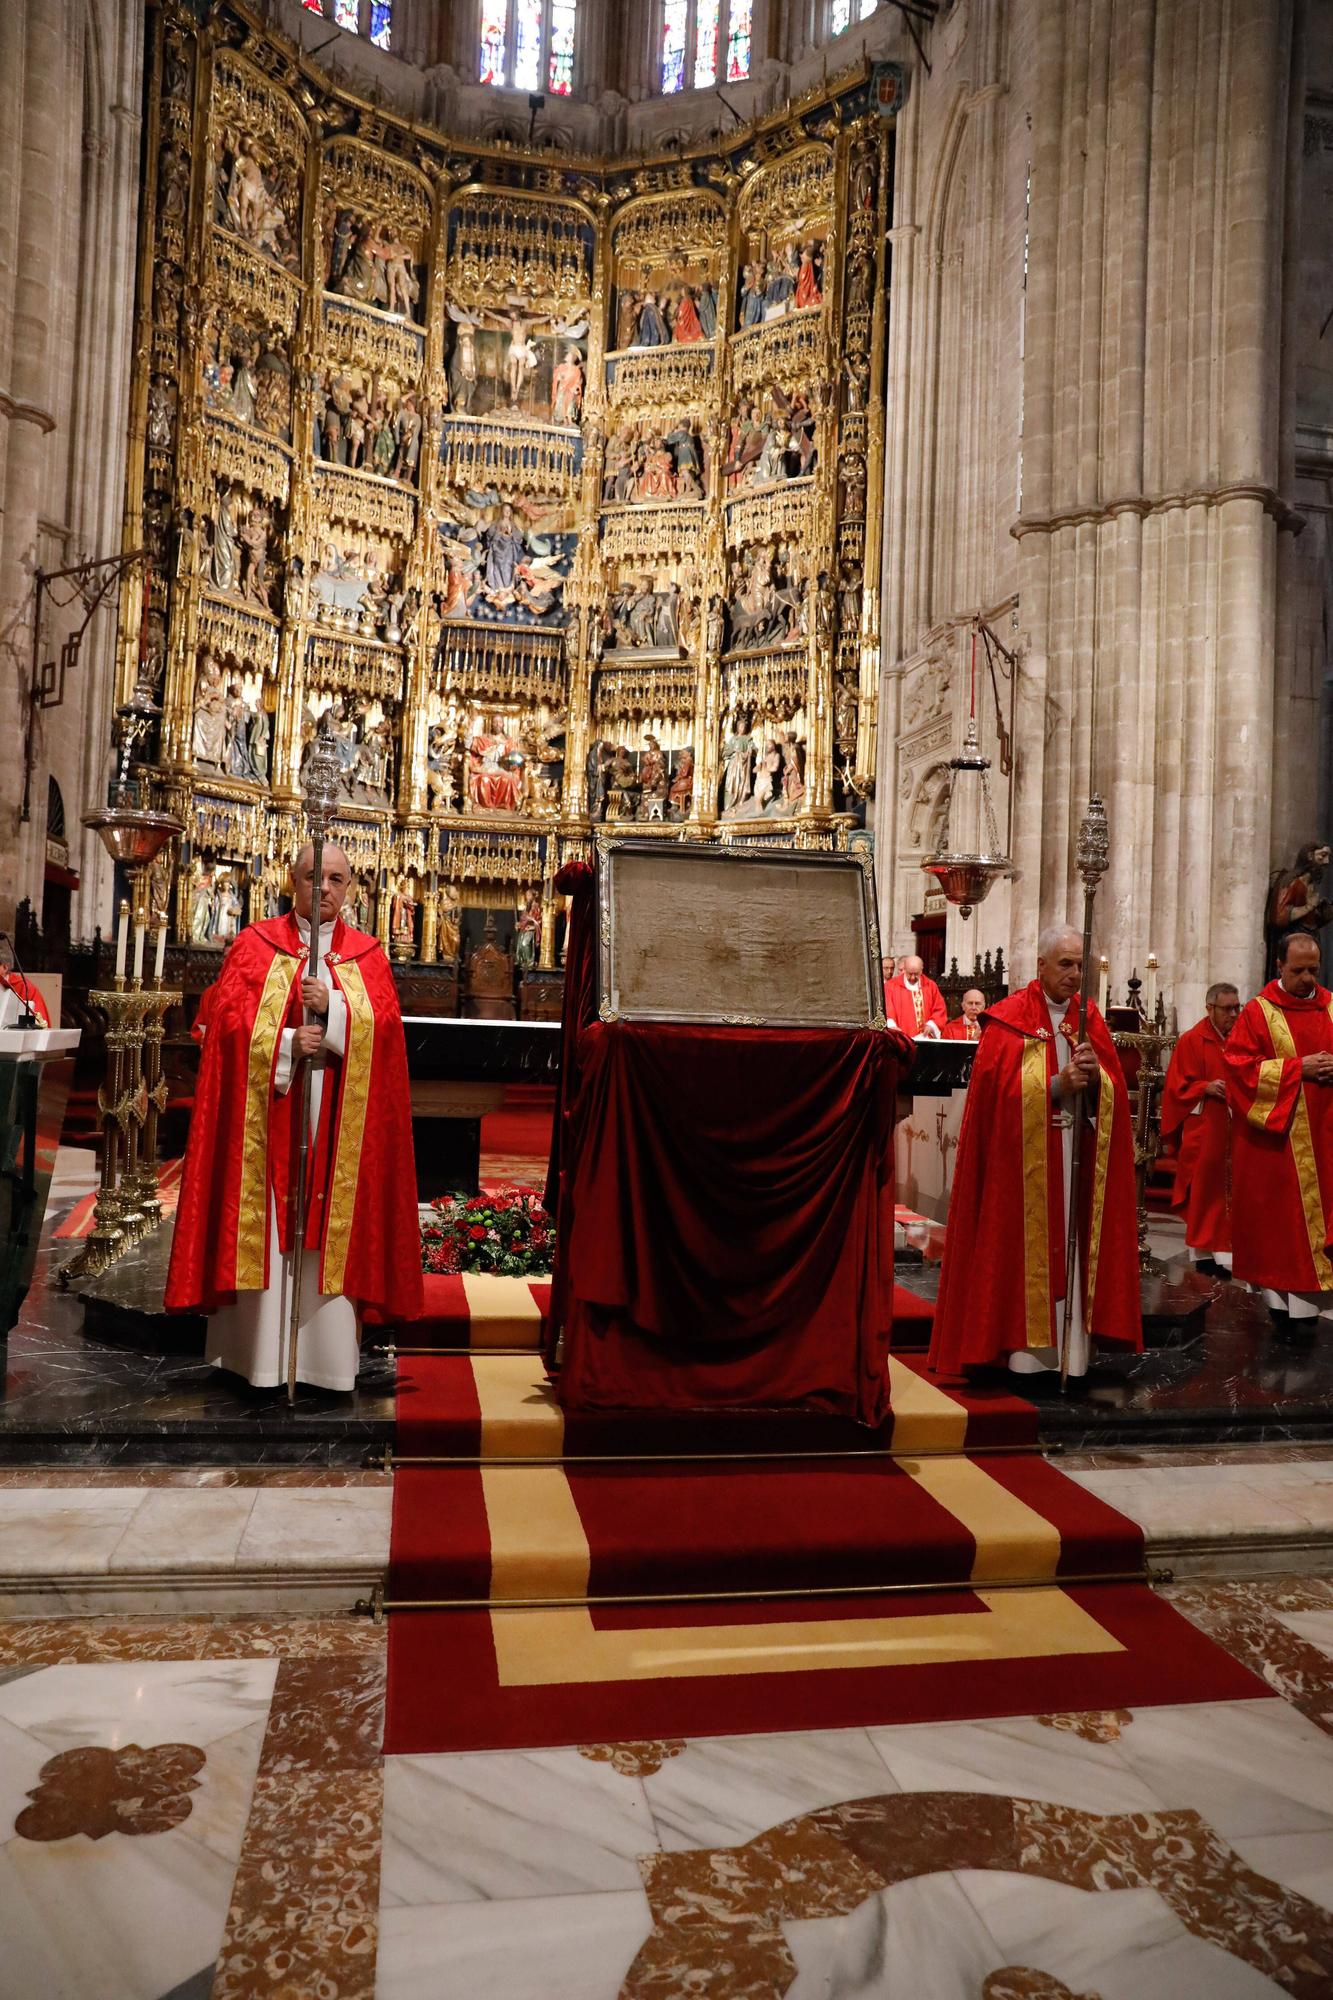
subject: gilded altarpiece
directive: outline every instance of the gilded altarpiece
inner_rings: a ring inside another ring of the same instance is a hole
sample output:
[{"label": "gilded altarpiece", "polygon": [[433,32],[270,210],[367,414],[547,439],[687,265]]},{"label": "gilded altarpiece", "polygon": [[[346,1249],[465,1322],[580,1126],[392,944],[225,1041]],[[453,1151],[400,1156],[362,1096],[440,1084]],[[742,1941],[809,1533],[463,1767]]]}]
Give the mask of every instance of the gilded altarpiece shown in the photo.
[{"label": "gilded altarpiece", "polygon": [[142,774],[188,827],[168,885],[177,942],[223,947],[242,922],[277,910],[299,825],[302,764],[318,729],[332,731],[341,773],[337,834],[353,862],[350,914],[406,961],[455,957],[463,909],[509,912],[518,964],[554,963],[553,876],[607,822],[666,837],[839,845],[863,814],[875,761],[891,126],[877,116],[860,70],[705,153],[629,164],[527,157],[513,147],[456,146],[344,94],[239,6],[154,13],[126,542],[150,552],[121,603],[121,699],[146,674],[163,711]]}]

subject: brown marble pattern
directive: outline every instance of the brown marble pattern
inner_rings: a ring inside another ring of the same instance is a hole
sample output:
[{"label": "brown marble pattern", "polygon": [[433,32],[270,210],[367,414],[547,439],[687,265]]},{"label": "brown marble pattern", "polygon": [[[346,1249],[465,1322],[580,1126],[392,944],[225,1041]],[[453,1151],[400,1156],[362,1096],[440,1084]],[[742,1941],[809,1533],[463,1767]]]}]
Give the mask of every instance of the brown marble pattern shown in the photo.
[{"label": "brown marble pattern", "polygon": [[1010,1966],[997,1969],[986,1977],[981,1990],[981,2000],[1102,2000],[1102,1996],[1091,1992],[1075,1993],[1060,1979],[1043,1971],[1021,1966]]},{"label": "brown marble pattern", "polygon": [[382,1647],[374,1653],[331,1649],[321,1657],[285,1656],[281,1660],[213,1991],[214,2000],[305,2000],[374,2000],[383,1792],[381,1756],[385,1663]]},{"label": "brown marble pattern", "polygon": [[666,1739],[579,1746],[579,1754],[589,1761],[606,1763],[623,1776],[637,1778],[656,1774],[665,1762],[680,1755],[686,1747],[685,1739]]},{"label": "brown marble pattern", "polygon": [[1326,1733],[1333,1735],[1333,1660],[1325,1651],[1301,1637],[1283,1622],[1282,1614],[1333,1610],[1333,1579],[1278,1577],[1243,1582],[1182,1584],[1162,1591],[1178,1610],[1259,1675],[1274,1690]]},{"label": "brown marble pattern", "polygon": [[349,1615],[345,1617],[277,1617],[266,1619],[238,1619],[224,1616],[153,1619],[76,1617],[0,1620],[0,1669],[138,1659],[183,1659],[351,1657],[384,1660],[386,1631],[368,1618]]},{"label": "brown marble pattern", "polygon": [[112,1834],[143,1835],[165,1832],[188,1819],[207,1754],[196,1746],[180,1743],[144,1748],[134,1743],[115,1748],[85,1745],[56,1754],[42,1768],[37,1786],[28,1793],[33,1803],[17,1815],[15,1834],[33,1842],[61,1841],[82,1835],[95,1842]]},{"label": "brown marble pattern", "polygon": [[1134,1719],[1131,1710],[1121,1708],[1095,1711],[1038,1715],[1034,1718],[1037,1723],[1054,1731],[1076,1735],[1082,1740],[1095,1743],[1107,1743],[1119,1740],[1125,1727],[1131,1725]]},{"label": "brown marble pattern", "polygon": [[737,1848],[658,1853],[640,1864],[655,1926],[623,1981],[620,2000],[661,2000],[687,1993],[695,2000],[778,2000],[797,1971],[781,1924],[845,1913],[890,1884],[946,1870],[983,1869],[1038,1876],[1091,1892],[1150,1887],[1165,1901],[1188,1931],[1254,1967],[1297,2000],[1324,2000],[1333,1987],[1333,1914],[1249,1868],[1193,1810],[1103,1815],[1037,1801],[962,1792],[915,1792],[867,1797],[801,1815]]}]

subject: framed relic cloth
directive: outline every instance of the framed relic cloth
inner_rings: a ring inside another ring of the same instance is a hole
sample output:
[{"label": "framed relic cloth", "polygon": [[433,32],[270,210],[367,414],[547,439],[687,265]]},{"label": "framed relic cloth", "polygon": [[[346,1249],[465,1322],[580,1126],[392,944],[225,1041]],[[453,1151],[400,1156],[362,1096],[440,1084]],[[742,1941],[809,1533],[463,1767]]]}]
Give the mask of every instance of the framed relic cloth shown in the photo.
[{"label": "framed relic cloth", "polygon": [[599,1009],[601,1019],[749,1026],[883,1028],[883,990],[870,856],[749,847],[703,846],[643,838],[602,838],[596,843]]}]

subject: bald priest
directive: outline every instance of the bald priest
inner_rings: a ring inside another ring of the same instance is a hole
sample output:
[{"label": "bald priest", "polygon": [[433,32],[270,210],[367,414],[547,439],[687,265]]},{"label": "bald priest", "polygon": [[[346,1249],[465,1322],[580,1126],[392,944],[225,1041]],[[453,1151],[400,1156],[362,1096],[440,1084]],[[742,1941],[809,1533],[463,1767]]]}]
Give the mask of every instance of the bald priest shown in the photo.
[{"label": "bald priest", "polygon": [[311,1065],[309,1170],[297,1351],[297,1378],[323,1390],[350,1391],[359,1368],[359,1316],[371,1306],[393,1319],[421,1315],[422,1282],[405,1045],[396,989],[380,943],[343,923],[340,913],[351,879],[347,855],[329,842],[323,846],[318,979],[307,977],[313,885],[313,850],[304,847],[292,868],[293,911],[246,926],[234,943],[212,992],[179,1200],[166,1294],[167,1310],[209,1315],[206,1359],[264,1388],[285,1383],[295,1269],[294,1226],[303,1064]]},{"label": "bald priest", "polygon": [[1075,1121],[1084,1120],[1080,1205],[1067,1346],[1069,1375],[1086,1374],[1094,1337],[1138,1351],[1142,1346],[1136,1207],[1131,1122],[1125,1083],[1105,1022],[1093,1004],[1080,1022],[1078,997],[1083,954],[1081,933],[1062,925],[1044,931],[1038,942],[1037,979],[985,1011],[960,1131],[929,1361],[935,1372],[954,1376],[971,1366],[1008,1361],[1011,1369],[1028,1377],[1057,1369],[1065,1330],[1066,1250]]}]

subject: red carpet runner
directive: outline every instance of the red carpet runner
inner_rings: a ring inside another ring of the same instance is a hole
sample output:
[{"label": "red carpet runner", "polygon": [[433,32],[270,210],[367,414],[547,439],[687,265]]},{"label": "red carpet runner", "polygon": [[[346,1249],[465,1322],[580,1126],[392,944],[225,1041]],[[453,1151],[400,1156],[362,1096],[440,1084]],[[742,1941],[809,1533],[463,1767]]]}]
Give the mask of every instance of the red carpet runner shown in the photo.
[{"label": "red carpet runner", "polygon": [[836,1421],[759,1411],[563,1415],[551,1397],[535,1354],[549,1291],[537,1283],[469,1278],[433,1281],[427,1320],[398,1332],[400,1346],[459,1351],[400,1354],[397,1453],[444,1462],[396,1466],[389,1601],[448,1605],[391,1612],[386,1749],[413,1752],[837,1726],[1249,1697],[1270,1691],[1138,1582],[1143,1556],[1140,1531],[1037,1455],[1034,1406],[1001,1391],[945,1392],[915,1356],[890,1357],[892,1418],[873,1435]]}]

